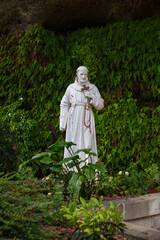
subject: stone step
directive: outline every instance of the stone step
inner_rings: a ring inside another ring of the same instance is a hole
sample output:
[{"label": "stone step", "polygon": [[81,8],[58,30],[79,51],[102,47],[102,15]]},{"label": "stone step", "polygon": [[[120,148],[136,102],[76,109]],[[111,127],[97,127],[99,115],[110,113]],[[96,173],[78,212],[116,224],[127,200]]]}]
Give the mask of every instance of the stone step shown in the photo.
[{"label": "stone step", "polygon": [[123,222],[125,223],[127,228],[124,235],[131,240],[160,240],[160,231],[156,229],[142,226],[135,224],[127,222]]},{"label": "stone step", "polygon": [[[130,240],[160,240],[160,193],[156,193],[152,194],[148,194],[140,196],[134,197],[127,197],[119,199],[112,200],[115,206],[116,205],[120,204],[118,208],[119,209],[120,213],[125,212],[124,219],[124,223],[126,224],[127,228],[125,232],[125,237],[129,237]],[[109,205],[109,201],[104,200],[103,203],[104,207],[107,207]]]},{"label": "stone step", "polygon": [[[120,204],[119,209],[120,213],[125,212],[124,219],[125,220],[130,220],[142,218],[150,216],[159,215],[160,213],[160,193],[156,193],[152,194],[148,194],[136,197],[127,197],[125,198],[112,200],[112,201],[115,205]],[[104,206],[107,205],[108,205],[108,201],[103,201]]]}]

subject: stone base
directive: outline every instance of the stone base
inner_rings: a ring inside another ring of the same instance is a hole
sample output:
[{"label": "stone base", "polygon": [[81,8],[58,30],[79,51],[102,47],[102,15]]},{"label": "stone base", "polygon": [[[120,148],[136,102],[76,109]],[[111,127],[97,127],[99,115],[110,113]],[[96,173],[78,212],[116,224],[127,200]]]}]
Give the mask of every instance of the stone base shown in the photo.
[{"label": "stone base", "polygon": [[126,224],[127,228],[127,230],[125,232],[124,236],[129,238],[131,240],[160,240],[160,231],[156,229],[142,226],[139,226],[139,225],[127,222],[123,222]]},{"label": "stone base", "polygon": [[[148,239],[153,240],[160,240],[160,193],[156,193],[154,194],[147,194],[142,196],[136,197],[128,197],[121,199],[116,199],[111,201],[115,204],[114,205],[120,204],[118,210],[119,208],[120,213],[125,212],[124,218],[124,222],[127,226],[127,231],[126,229],[125,236],[131,238],[129,239],[146,240]],[[103,201],[103,205],[107,207],[109,203],[108,201]]]}]

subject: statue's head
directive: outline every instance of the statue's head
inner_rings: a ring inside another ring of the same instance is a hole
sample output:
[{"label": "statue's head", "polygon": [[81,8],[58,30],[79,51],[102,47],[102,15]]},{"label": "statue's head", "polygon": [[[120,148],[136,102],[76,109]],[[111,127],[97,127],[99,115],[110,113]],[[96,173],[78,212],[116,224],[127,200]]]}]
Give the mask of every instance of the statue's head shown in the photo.
[{"label": "statue's head", "polygon": [[84,66],[80,66],[79,68],[78,66],[77,73],[77,79],[78,83],[82,84],[80,85],[85,85],[87,83],[88,79],[88,69]]}]

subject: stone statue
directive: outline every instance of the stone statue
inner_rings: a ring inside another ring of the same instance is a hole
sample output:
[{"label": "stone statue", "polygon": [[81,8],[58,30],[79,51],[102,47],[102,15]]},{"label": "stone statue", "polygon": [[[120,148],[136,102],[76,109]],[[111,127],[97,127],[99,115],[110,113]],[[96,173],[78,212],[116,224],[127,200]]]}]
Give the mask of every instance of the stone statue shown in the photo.
[{"label": "stone statue", "polygon": [[[97,154],[97,150],[96,137],[94,117],[92,107],[94,107],[98,110],[102,109],[104,105],[104,101],[101,97],[99,92],[96,86],[88,81],[88,69],[84,66],[80,66],[77,70],[77,75],[74,83],[70,84],[67,89],[61,101],[60,106],[60,130],[65,131],[66,129],[66,139],[65,137],[66,142],[72,142],[76,144],[73,148],[74,153],[78,149],[92,148],[92,151]],[[71,156],[66,148],[64,151],[64,158]],[[81,152],[79,156],[82,160],[86,158],[85,152]],[[92,159],[92,163],[96,163],[98,159],[95,155]]]}]

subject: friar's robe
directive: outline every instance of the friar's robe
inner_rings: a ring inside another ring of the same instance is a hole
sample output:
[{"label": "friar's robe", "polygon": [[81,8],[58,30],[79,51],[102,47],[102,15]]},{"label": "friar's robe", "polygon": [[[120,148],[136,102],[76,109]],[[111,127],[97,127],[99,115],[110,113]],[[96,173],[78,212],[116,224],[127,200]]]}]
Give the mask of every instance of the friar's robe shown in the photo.
[{"label": "friar's robe", "polygon": [[[97,154],[96,134],[95,127],[94,117],[92,109],[92,106],[98,110],[102,109],[104,105],[104,101],[101,97],[99,92],[96,86],[88,81],[85,85],[87,88],[87,90],[82,91],[83,86],[76,81],[74,83],[69,85],[61,101],[60,106],[60,129],[62,130],[66,128],[66,142],[72,142],[76,144],[76,146],[72,146],[74,153],[78,149],[82,149],[91,148],[93,152]],[[66,148],[64,151],[64,158],[71,156]],[[86,158],[86,154],[82,151],[79,156],[82,160]],[[89,95],[88,94],[92,96],[92,100],[88,104],[88,100],[86,96]],[[97,156],[92,157],[92,163],[94,163],[98,160]],[[66,120],[66,127],[64,125]],[[79,167],[81,167],[85,164],[84,164]],[[87,161],[90,162],[90,160]]]}]

